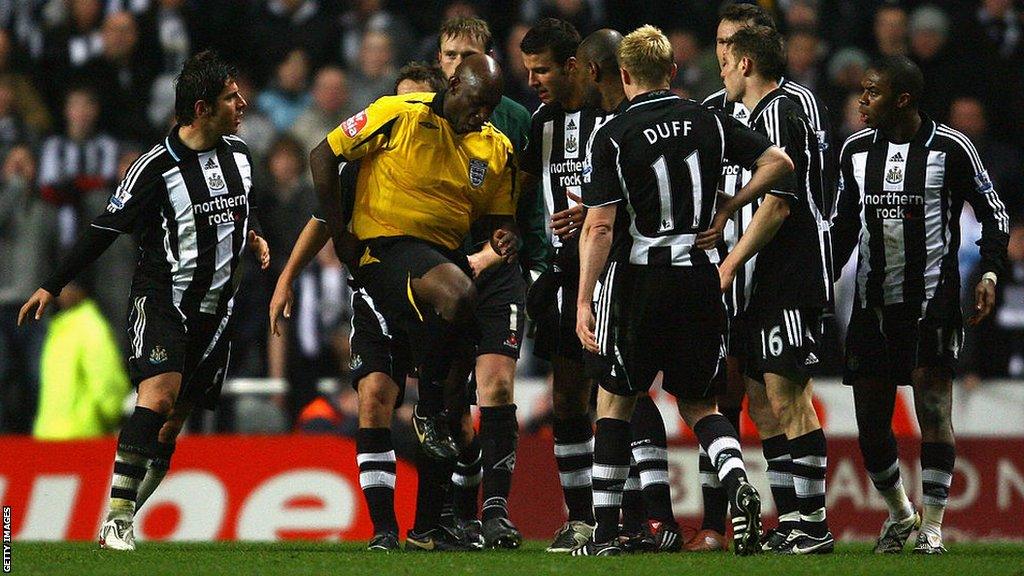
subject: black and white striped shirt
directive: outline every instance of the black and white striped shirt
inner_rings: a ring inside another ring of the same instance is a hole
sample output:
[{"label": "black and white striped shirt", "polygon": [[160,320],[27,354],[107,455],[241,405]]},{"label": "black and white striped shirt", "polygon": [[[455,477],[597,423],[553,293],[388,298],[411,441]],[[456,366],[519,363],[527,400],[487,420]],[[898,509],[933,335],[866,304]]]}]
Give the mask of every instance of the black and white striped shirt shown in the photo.
[{"label": "black and white striped shirt", "polygon": [[821,152],[816,135],[800,106],[780,87],[763,97],[751,112],[750,127],[766,136],[789,155],[795,166],[792,176],[786,179],[786,184],[774,189],[769,193],[783,197],[790,203],[790,213],[772,239],[760,250],[754,271],[749,306],[761,310],[830,307],[833,301],[833,286],[831,271],[828,207],[824,187]]},{"label": "black and white striped shirt", "polygon": [[610,261],[653,266],[698,266],[718,263],[717,250],[699,250],[694,245],[697,234],[709,227],[715,211],[718,180],[726,159],[751,169],[772,143],[720,111],[713,111],[693,101],[659,90],[636,96],[626,110],[599,129],[592,143],[592,165],[584,177],[583,202],[589,208],[623,202],[617,214]]},{"label": "black and white striped shirt", "polygon": [[224,136],[213,149],[197,152],[186,147],[179,138],[177,126],[166,139],[144,154],[131,165],[104,212],[91,223],[94,228],[134,235],[141,252],[133,284],[133,294],[156,294],[162,299],[166,298],[186,318],[198,312],[222,315],[230,314],[237,285],[239,259],[245,246],[250,214],[249,196],[252,185],[252,161],[247,145],[237,136]]},{"label": "black and white striped shirt", "polygon": [[[807,87],[782,77],[779,82],[779,87],[798,104],[814,130],[822,155],[823,181],[826,207],[830,219],[835,207],[835,188],[838,177],[838,158],[834,144],[834,136],[827,108]],[[726,306],[731,316],[744,311],[749,301],[753,285],[751,281],[757,258],[756,253],[738,270],[730,290],[726,295]],[[758,199],[737,211],[725,229],[723,256],[733,249],[752,219],[760,200]],[[742,102],[729,102],[723,88],[704,99],[703,104],[723,110],[744,124],[749,126],[750,112]],[[751,172],[731,163],[724,165],[719,189],[732,197],[750,180]],[[824,242],[826,250],[831,250],[831,242]]]},{"label": "black and white striped shirt", "polygon": [[991,182],[974,146],[966,136],[921,114],[921,127],[909,143],[893,143],[880,130],[864,129],[850,136],[843,145],[840,162],[839,209],[833,224],[838,267],[846,262],[855,245],[859,246],[857,272],[857,301],[861,307],[908,303],[924,303],[940,295],[958,302],[960,280],[958,257],[960,241],[959,220],[964,201],[969,202],[982,226],[980,245],[982,272],[1002,273],[1006,266],[1009,221],[1006,210]]}]

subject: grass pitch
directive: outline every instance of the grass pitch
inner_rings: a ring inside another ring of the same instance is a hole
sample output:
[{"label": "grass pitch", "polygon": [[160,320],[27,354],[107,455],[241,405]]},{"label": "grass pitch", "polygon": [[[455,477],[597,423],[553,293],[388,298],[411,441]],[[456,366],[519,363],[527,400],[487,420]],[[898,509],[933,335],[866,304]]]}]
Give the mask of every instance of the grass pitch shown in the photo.
[{"label": "grass pitch", "polygon": [[360,543],[142,543],[134,554],[98,550],[96,543],[42,543],[14,542],[12,552],[12,574],[125,575],[131,574],[189,576],[258,574],[262,575],[323,574],[389,576],[422,574],[432,576],[530,574],[552,575],[677,576],[691,574],[703,576],[817,576],[858,574],[892,576],[912,575],[933,576],[1024,576],[1024,544],[951,544],[949,554],[937,557],[919,557],[906,552],[899,556],[874,556],[868,544],[840,544],[832,556],[785,557],[765,556],[738,558],[731,553],[634,555],[614,558],[575,558],[545,553],[541,542],[528,542],[523,550],[470,553],[368,553]]}]

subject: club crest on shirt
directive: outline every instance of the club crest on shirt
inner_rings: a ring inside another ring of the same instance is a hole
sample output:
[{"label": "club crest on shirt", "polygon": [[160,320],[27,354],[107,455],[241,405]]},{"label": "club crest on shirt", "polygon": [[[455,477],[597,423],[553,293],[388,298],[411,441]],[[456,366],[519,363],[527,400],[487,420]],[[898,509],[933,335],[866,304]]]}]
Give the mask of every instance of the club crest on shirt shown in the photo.
[{"label": "club crest on shirt", "polygon": [[903,179],[903,172],[899,166],[892,166],[886,174],[886,182],[890,184],[899,184]]},{"label": "club crest on shirt", "polygon": [[566,138],[565,143],[565,151],[568,153],[574,153],[578,151],[578,142],[577,138],[574,133],[569,133]]},{"label": "club crest on shirt", "polygon": [[987,170],[983,170],[975,176],[975,180],[979,194],[985,194],[992,191],[993,185],[988,173]]},{"label": "club crest on shirt", "polygon": [[367,122],[367,116],[365,111],[360,111],[346,120],[342,124],[342,129],[349,138],[354,138],[365,126]]},{"label": "club crest on shirt", "polygon": [[157,345],[153,347],[149,356],[149,362],[155,365],[160,364],[167,360],[167,352],[161,345]]},{"label": "club crest on shirt", "polygon": [[225,186],[225,182],[221,174],[219,172],[210,174],[207,178],[208,187],[212,190],[222,190]]},{"label": "club crest on shirt", "polygon": [[469,164],[469,179],[472,187],[476,188],[482,185],[485,179],[487,171],[487,161],[476,159],[470,159]]}]

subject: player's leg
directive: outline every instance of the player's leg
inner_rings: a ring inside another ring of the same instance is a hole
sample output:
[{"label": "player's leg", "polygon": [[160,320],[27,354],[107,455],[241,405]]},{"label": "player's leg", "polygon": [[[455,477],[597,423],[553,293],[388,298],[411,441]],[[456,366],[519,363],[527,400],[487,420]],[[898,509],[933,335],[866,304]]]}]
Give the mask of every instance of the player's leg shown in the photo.
[{"label": "player's leg", "polygon": [[762,452],[767,464],[767,474],[778,517],[778,525],[766,533],[762,545],[763,551],[777,551],[786,541],[791,533],[800,527],[800,508],[794,485],[789,442],[785,432],[772,408],[764,382],[749,377],[746,382],[748,402],[748,412],[758,431],[762,446]]},{"label": "player's leg", "polygon": [[482,476],[480,441],[474,425],[470,407],[472,401],[470,392],[467,384],[475,362],[475,354],[468,357],[458,358],[453,362],[453,366],[445,385],[445,401],[449,427],[454,433],[458,452],[453,471],[448,499],[442,511],[442,524],[453,530],[463,530],[468,539],[481,542],[478,501]]},{"label": "player's leg", "polygon": [[916,414],[921,430],[921,471],[923,506],[921,527],[914,549],[914,553],[927,554],[940,554],[946,551],[942,543],[941,527],[952,481],[956,453],[951,417],[952,391],[951,371],[945,366],[918,367],[913,373],[914,401]]},{"label": "player's leg", "polygon": [[[651,522],[650,526],[654,542],[654,550],[660,552],[675,552],[681,548],[682,543],[673,511],[669,486],[667,451],[667,440],[663,418],[653,399],[647,394],[639,394],[631,421],[631,455],[638,469],[642,498],[639,503]],[[623,500],[623,514],[627,509],[627,502]]]},{"label": "player's leg", "polygon": [[483,505],[481,518],[486,545],[490,547],[517,548],[521,542],[521,534],[510,521],[507,507],[513,472],[515,467],[518,430],[513,390],[516,362],[515,358],[502,354],[491,353],[478,356],[476,364],[477,395],[480,408],[480,436],[483,470]]},{"label": "player's leg", "polygon": [[875,488],[883,498],[890,514],[884,523],[874,549],[875,553],[900,553],[912,531],[920,525],[920,519],[906,493],[901,477],[897,442],[892,430],[892,419],[896,397],[896,386],[887,379],[876,377],[860,377],[853,383],[853,387],[859,446],[865,467]]},{"label": "player's leg", "polygon": [[554,452],[564,499],[568,512],[567,522],[561,527],[547,551],[551,552],[568,553],[591,537],[595,521],[592,494],[592,472],[594,448],[594,433],[588,406],[591,392],[591,382],[584,377],[582,362],[555,353],[552,359],[553,383],[552,387]]},{"label": "player's leg", "polygon": [[715,466],[716,473],[729,498],[732,510],[735,552],[741,556],[760,552],[760,498],[756,490],[749,484],[743,460],[737,431],[727,419],[719,413],[713,397],[703,399],[680,396],[678,402],[681,417],[693,431],[701,445]]},{"label": "player's leg", "polygon": [[374,528],[374,536],[369,545],[370,550],[390,551],[398,548],[398,525],[394,509],[394,490],[396,478],[396,458],[392,443],[391,428],[392,415],[402,391],[399,386],[386,372],[372,371],[353,382],[357,392],[359,427],[356,438],[357,462],[360,472],[360,485]]},{"label": "player's leg", "polygon": [[165,477],[170,467],[170,462],[176,447],[176,440],[191,413],[194,403],[190,401],[179,401],[173,408],[166,421],[159,431],[157,444],[154,457],[149,461],[146,474],[138,489],[136,500],[136,512],[140,509],[153,493]]},{"label": "player's leg", "polygon": [[[701,480],[703,511],[701,528],[693,538],[685,544],[684,549],[688,551],[723,551],[728,549],[725,524],[728,513],[728,496],[718,477],[714,464],[703,448],[699,448],[699,469]],[[725,416],[738,432],[742,401],[745,391],[740,359],[733,355],[726,357],[726,393],[719,396],[718,400],[720,412]],[[737,339],[740,334],[732,333],[730,339]]]},{"label": "player's leg", "polygon": [[630,422],[636,399],[635,394],[622,395],[611,392],[602,387],[598,389],[596,431],[594,439],[593,496],[596,525],[593,535],[584,545],[573,550],[573,555],[617,555],[622,551],[618,545],[619,522],[622,499],[622,489],[629,473],[630,463]]},{"label": "player's leg", "polygon": [[131,416],[119,433],[111,486],[109,510],[100,533],[100,545],[104,548],[116,550],[135,550],[133,525],[138,489],[146,474],[146,468],[150,460],[157,456],[158,435],[174,405],[181,386],[182,376],[180,372],[165,372],[144,379],[139,383],[137,404]]},{"label": "player's leg", "polygon": [[898,308],[889,308],[888,314],[879,308],[863,308],[855,306],[852,313],[846,340],[846,355],[844,383],[853,387],[859,446],[865,467],[876,489],[885,501],[890,515],[883,523],[874,551],[878,553],[901,553],[911,533],[920,526],[920,517],[907,496],[901,477],[897,442],[892,430],[892,418],[897,396],[897,385],[911,385],[911,371],[914,353],[908,349],[909,358],[901,359],[909,337],[916,349],[917,333],[917,313],[909,323]]}]

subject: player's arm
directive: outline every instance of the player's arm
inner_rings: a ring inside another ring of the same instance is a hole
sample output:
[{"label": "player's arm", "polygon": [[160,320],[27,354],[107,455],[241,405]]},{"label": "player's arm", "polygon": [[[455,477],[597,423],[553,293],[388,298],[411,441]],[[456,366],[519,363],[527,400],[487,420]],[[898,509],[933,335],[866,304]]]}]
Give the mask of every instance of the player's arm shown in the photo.
[{"label": "player's arm", "polygon": [[735,276],[736,271],[741,267],[773,238],[790,213],[790,203],[785,197],[774,194],[768,194],[757,208],[749,225],[733,249],[719,267],[721,287],[723,292],[729,289]]},{"label": "player's arm", "polygon": [[120,234],[130,233],[142,216],[152,209],[157,191],[162,180],[155,162],[143,155],[126,172],[127,176],[112,195],[104,212],[97,216],[76,241],[55,271],[43,282],[41,286],[21,308],[18,318],[19,326],[30,313],[38,321],[64,287],[98,259]]},{"label": "player's arm", "polygon": [[585,348],[594,353],[600,352],[594,331],[595,323],[592,306],[594,291],[599,277],[607,262],[611,248],[613,235],[613,227],[618,207],[617,202],[607,205],[589,208],[583,223],[579,242],[580,260],[580,283],[577,301],[577,333]]},{"label": "player's arm", "polygon": [[293,289],[294,282],[301,272],[326,244],[330,237],[330,232],[325,222],[312,216],[301,232],[289,258],[277,281],[269,306],[270,326],[271,333],[276,336],[280,336],[281,332],[278,323],[279,317],[290,318],[294,296]]},{"label": "player's arm", "polygon": [[954,186],[962,191],[963,197],[970,203],[982,228],[981,238],[977,241],[980,251],[979,271],[982,275],[974,290],[975,302],[975,313],[969,320],[969,324],[976,325],[991,314],[995,305],[995,287],[999,277],[1004,274],[1007,267],[1007,251],[1009,236],[1009,219],[1005,208],[973,144],[965,138],[963,142],[957,141],[961,148],[952,160]]},{"label": "player's arm", "polygon": [[522,246],[520,250],[520,261],[531,282],[549,268],[553,250],[547,237],[544,219],[545,210],[543,197],[539,192],[539,178],[520,170],[518,178],[520,196],[516,209],[516,221],[519,226],[522,236]]},{"label": "player's arm", "polygon": [[841,158],[837,196],[836,212],[831,224],[831,232],[833,248],[833,267],[834,277],[838,280],[844,267],[855,248],[861,231],[861,192],[855,180],[852,176],[852,163],[844,145]]},{"label": "player's arm", "polygon": [[344,211],[348,195],[355,194],[355,190],[349,190],[348,179],[339,179],[339,169],[342,163],[356,160],[385,147],[390,140],[393,130],[402,117],[402,107],[393,98],[385,97],[374,102],[370,106],[349,118],[329,133],[310,153],[310,169],[320,208],[320,213],[325,219],[334,242],[334,247],[339,259],[352,269],[358,260],[359,239],[348,231]]},{"label": "player's arm", "polygon": [[590,171],[584,173],[582,192],[584,205],[588,208],[583,224],[579,241],[580,261],[580,282],[577,301],[577,334],[586,349],[596,353],[600,352],[594,332],[596,324],[592,308],[593,294],[599,277],[607,261],[611,248],[613,236],[613,228],[619,204],[625,197],[613,163],[614,153],[611,149],[614,145],[610,137],[599,133],[592,142]]}]

